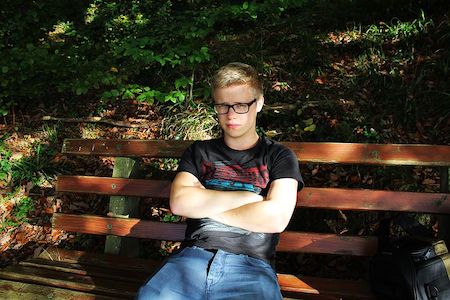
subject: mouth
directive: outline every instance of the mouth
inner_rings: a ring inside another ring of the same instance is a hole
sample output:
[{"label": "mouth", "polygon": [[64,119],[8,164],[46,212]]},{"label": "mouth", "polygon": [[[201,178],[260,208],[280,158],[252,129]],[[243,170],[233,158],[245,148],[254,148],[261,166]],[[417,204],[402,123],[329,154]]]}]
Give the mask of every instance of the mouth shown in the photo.
[{"label": "mouth", "polygon": [[239,124],[235,124],[229,123],[225,125],[227,126],[226,127],[230,129],[236,129],[240,127],[240,126]]}]

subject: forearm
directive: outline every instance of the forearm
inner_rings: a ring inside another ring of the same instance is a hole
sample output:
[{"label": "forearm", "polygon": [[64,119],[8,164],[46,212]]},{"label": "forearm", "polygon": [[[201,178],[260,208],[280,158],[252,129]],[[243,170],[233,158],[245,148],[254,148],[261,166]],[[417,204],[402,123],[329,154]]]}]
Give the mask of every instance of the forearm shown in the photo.
[{"label": "forearm", "polygon": [[234,209],[229,210],[211,217],[212,219],[228,225],[245,229],[250,231],[257,232],[273,233],[282,232],[288,224],[292,213],[283,211],[283,207],[274,201],[262,201],[244,205]]},{"label": "forearm", "polygon": [[170,203],[171,211],[175,214],[191,218],[198,218],[209,217],[220,214],[226,211],[232,210],[247,204],[262,201],[263,197],[254,193],[243,191],[220,191],[207,189],[200,187],[184,186],[177,188],[171,192]]},{"label": "forearm", "polygon": [[281,232],[285,229],[289,222],[296,205],[298,182],[294,179],[286,178],[276,180],[272,183],[265,200],[260,202],[251,203],[219,214],[211,218],[222,223],[255,232],[259,232],[272,233]]}]

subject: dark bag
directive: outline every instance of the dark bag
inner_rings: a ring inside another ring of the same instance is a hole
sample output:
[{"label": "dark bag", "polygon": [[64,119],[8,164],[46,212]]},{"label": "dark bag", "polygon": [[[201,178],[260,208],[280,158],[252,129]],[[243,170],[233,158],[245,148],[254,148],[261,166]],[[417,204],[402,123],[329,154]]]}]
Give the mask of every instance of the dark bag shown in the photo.
[{"label": "dark bag", "polygon": [[[427,299],[440,300],[450,300],[450,255],[444,241],[432,241],[423,238],[419,238],[410,236],[401,238],[396,240],[386,239],[382,236],[380,239],[381,246],[378,253],[373,257],[370,263],[370,279],[372,290],[379,300],[423,300]],[[418,231],[410,229],[416,226],[418,228],[416,223],[403,219],[397,223],[409,233]],[[414,226],[408,226],[414,224]]]}]

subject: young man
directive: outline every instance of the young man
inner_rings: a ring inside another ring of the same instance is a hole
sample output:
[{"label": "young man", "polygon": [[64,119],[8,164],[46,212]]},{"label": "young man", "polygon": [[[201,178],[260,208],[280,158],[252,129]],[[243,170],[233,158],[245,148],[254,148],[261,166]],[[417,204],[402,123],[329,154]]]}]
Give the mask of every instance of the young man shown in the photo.
[{"label": "young man", "polygon": [[256,131],[256,117],[264,105],[262,84],[254,67],[240,63],[231,63],[217,70],[212,83],[214,105],[223,134],[221,139],[194,142],[184,153],[171,189],[170,206],[172,213],[188,217],[186,235],[180,252],[171,256],[139,291],[138,299],[271,299],[281,299],[276,274],[272,266],[280,233],[288,224],[296,204],[297,191],[304,186],[299,170],[298,159],[292,151],[278,143],[259,136]]}]

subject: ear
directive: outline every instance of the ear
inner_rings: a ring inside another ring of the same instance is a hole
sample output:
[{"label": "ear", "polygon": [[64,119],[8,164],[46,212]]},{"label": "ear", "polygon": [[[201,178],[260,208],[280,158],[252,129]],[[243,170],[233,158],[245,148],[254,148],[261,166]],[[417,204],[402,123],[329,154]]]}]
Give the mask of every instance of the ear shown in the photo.
[{"label": "ear", "polygon": [[257,111],[258,113],[262,110],[264,103],[264,96],[260,96],[256,103],[257,107]]}]

